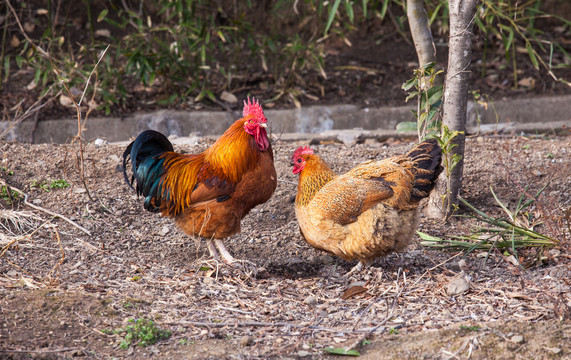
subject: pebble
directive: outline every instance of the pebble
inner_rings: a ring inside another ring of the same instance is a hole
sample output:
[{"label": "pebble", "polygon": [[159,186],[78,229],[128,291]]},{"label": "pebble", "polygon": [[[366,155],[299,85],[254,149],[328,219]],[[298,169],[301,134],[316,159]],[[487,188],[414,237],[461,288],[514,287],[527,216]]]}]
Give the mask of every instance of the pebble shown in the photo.
[{"label": "pebble", "polygon": [[35,199],[31,202],[35,205],[39,205],[38,206],[42,204],[42,200],[40,199]]},{"label": "pebble", "polygon": [[211,285],[215,283],[215,279],[210,277],[204,277],[203,279],[203,283],[209,285]]},{"label": "pebble", "polygon": [[305,300],[304,298],[304,303],[311,305],[313,305],[317,304],[317,299],[313,296],[308,296]]},{"label": "pebble", "polygon": [[300,350],[297,355],[300,357],[307,357],[311,355],[311,353],[307,351],[301,350]]},{"label": "pebble", "polygon": [[525,342],[524,341],[524,339],[522,335],[516,335],[512,336],[510,340],[514,343],[518,343],[517,344]]},{"label": "pebble", "polygon": [[328,255],[321,255],[319,258],[320,262],[326,265],[330,264],[334,262],[334,258],[332,256]]},{"label": "pebble", "polygon": [[234,104],[238,102],[238,101],[237,97],[233,94],[227,91],[223,91],[220,96],[220,99],[228,103]]},{"label": "pebble", "polygon": [[240,341],[240,346],[245,347],[250,346],[253,342],[253,338],[250,336],[244,336]]},{"label": "pebble", "polygon": [[453,296],[462,294],[468,291],[470,287],[468,281],[463,277],[465,276],[459,276],[455,278],[448,284],[447,291],[448,296]]},{"label": "pebble", "polygon": [[550,348],[549,350],[554,354],[556,355],[560,353],[561,353],[561,349],[559,348]]},{"label": "pebble", "polygon": [[168,226],[164,225],[158,233],[160,236],[164,236],[169,233],[170,230]]}]

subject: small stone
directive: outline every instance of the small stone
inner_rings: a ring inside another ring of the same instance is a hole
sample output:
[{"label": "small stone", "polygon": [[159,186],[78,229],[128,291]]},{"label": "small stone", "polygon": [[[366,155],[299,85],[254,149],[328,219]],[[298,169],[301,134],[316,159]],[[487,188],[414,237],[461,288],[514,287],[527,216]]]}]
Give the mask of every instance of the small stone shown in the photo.
[{"label": "small stone", "polygon": [[560,353],[561,353],[561,349],[559,348],[549,348],[549,349],[552,353],[556,355]]},{"label": "small stone", "polygon": [[85,188],[81,187],[77,187],[74,189],[74,193],[81,194],[86,192]]},{"label": "small stone", "polygon": [[211,285],[215,283],[215,279],[211,277],[204,277],[203,279],[203,283],[207,285]]},{"label": "small stone", "polygon": [[462,294],[468,291],[470,287],[468,281],[463,277],[465,276],[458,276],[449,283],[447,289],[447,293],[449,296],[453,296]]},{"label": "small stone", "polygon": [[97,147],[101,147],[100,146],[108,144],[108,141],[105,139],[98,138],[94,141],[94,145]]},{"label": "small stone", "polygon": [[168,234],[170,231],[170,229],[166,225],[161,228],[161,230],[157,233],[161,236],[164,236]]},{"label": "small stone", "polygon": [[463,259],[462,259],[458,261],[458,265],[461,270],[463,271],[467,269],[468,267],[467,262]]},{"label": "small stone", "polygon": [[300,357],[307,357],[311,355],[311,353],[307,351],[303,350],[300,350],[297,355]]},{"label": "small stone", "polygon": [[320,262],[326,265],[330,264],[334,262],[334,258],[332,256],[328,255],[321,255],[319,258]]},{"label": "small stone", "polygon": [[32,199],[32,203],[35,205],[39,205],[38,206],[42,204],[42,200],[40,199],[34,199],[33,201]]},{"label": "small stone", "polygon": [[524,339],[522,335],[515,335],[513,336],[512,336],[510,340],[514,343],[515,343],[519,344],[524,342]]},{"label": "small stone", "polygon": [[75,106],[73,100],[69,97],[65,95],[61,94],[59,98],[60,105],[64,106],[65,107],[73,107]]},{"label": "small stone", "polygon": [[229,92],[225,91],[223,91],[220,96],[220,99],[228,103],[233,104],[237,103],[238,101],[237,97],[233,94]]},{"label": "small stone", "polygon": [[562,252],[558,249],[551,249],[550,251],[549,249],[549,254],[553,256],[554,257],[558,257],[561,253]]},{"label": "small stone", "polygon": [[317,299],[313,296],[308,296],[305,300],[304,298],[304,303],[311,305],[313,305],[317,304]]},{"label": "small stone", "polygon": [[241,347],[245,347],[250,346],[253,342],[253,340],[251,336],[244,336],[240,341],[240,345]]}]

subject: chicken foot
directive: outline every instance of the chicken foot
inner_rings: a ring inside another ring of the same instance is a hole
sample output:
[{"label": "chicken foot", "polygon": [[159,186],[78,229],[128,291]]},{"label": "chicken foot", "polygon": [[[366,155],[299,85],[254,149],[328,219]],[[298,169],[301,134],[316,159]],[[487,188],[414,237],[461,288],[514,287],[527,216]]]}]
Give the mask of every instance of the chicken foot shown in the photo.
[{"label": "chicken foot", "polygon": [[229,252],[222,241],[218,239],[207,239],[207,246],[211,256],[217,261],[221,261],[220,260],[226,264],[236,268],[239,268],[248,274],[256,275],[257,271],[257,267],[254,263],[244,260],[239,260],[234,258]]}]

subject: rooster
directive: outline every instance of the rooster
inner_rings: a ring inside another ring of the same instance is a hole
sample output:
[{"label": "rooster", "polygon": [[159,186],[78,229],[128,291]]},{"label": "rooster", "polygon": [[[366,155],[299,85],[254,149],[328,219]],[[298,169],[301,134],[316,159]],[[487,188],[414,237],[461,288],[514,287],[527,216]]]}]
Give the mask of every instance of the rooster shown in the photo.
[{"label": "rooster", "polygon": [[[191,237],[198,236],[206,239],[209,252],[214,259],[221,260],[230,265],[236,265],[240,262],[233,258],[220,240],[240,232],[240,220],[254,207],[269,200],[277,185],[277,177],[273,159],[273,152],[266,132],[267,120],[259,103],[255,100],[244,101],[243,118],[236,120],[212,146],[199,154],[180,154],[175,152],[171,143],[163,134],[152,130],[143,131],[126,149],[123,155],[123,167],[125,179],[131,188],[135,189],[132,184],[136,180],[136,193],[144,196],[144,209],[153,212],[161,212],[163,216],[172,217],[179,228]],[[132,176],[130,182],[125,171],[130,159],[132,167]]]},{"label": "rooster", "polygon": [[436,139],[429,139],[419,144],[403,156],[395,156],[384,160],[364,162],[343,175],[336,175],[326,163],[308,147],[299,147],[292,156],[293,174],[299,174],[298,188],[295,203],[295,211],[302,236],[311,246],[334,254],[346,260],[359,259],[360,263],[351,272],[360,269],[378,257],[402,250],[408,246],[416,229],[418,221],[418,207],[420,200],[428,196],[442,170],[441,161],[441,149]]}]

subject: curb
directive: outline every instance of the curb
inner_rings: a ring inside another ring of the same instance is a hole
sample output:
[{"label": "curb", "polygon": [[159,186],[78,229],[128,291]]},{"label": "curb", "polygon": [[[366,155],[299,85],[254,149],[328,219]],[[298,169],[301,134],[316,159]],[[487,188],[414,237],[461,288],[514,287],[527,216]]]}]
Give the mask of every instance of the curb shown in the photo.
[{"label": "curb", "polygon": [[[315,106],[298,109],[274,110],[265,110],[266,115],[270,120],[272,133],[277,138],[293,140],[335,140],[349,144],[370,138],[383,139],[396,136],[394,129],[398,123],[413,120],[410,106],[378,108],[360,108],[354,105],[336,105],[332,106]],[[490,104],[468,103],[467,134],[475,134],[479,132],[498,132],[506,134],[535,133],[553,132],[555,134],[568,134],[571,127],[571,95],[520,99],[516,98],[496,101]],[[161,110],[153,113],[135,114],[121,118],[89,118],[84,129],[84,138],[88,140],[102,138],[112,142],[126,141],[146,129],[154,129],[168,136],[187,137],[217,137],[224,132],[234,120],[240,117],[241,113],[199,111],[191,112]],[[8,133],[7,140],[37,143],[65,143],[70,141],[77,132],[77,119],[60,119],[41,121],[36,124],[26,121],[14,128]],[[0,121],[0,132],[10,124]],[[414,136],[414,133],[404,133],[403,136]],[[479,114],[480,124],[476,123]]]}]

